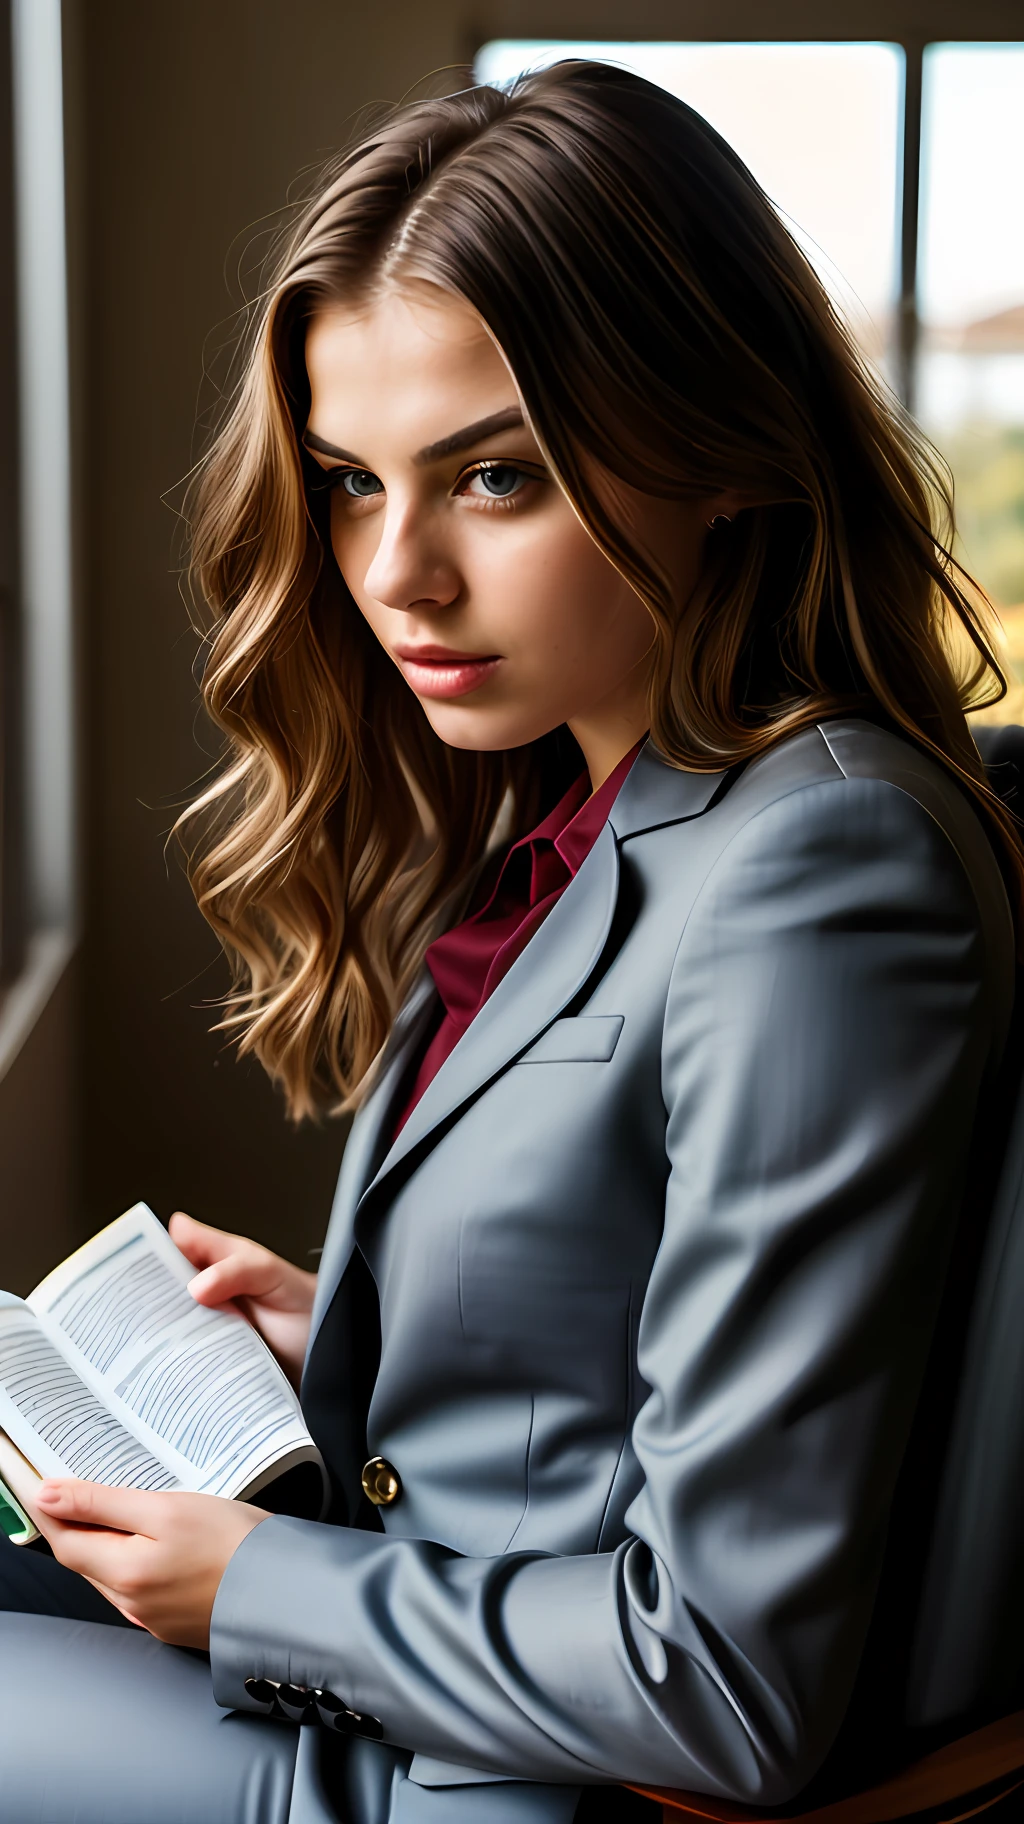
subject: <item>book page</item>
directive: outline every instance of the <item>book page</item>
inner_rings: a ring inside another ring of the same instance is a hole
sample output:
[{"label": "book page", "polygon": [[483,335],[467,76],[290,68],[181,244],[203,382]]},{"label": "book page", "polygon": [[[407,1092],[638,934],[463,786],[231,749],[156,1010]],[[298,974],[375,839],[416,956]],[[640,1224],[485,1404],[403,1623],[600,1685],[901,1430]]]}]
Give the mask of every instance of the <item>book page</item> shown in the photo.
[{"label": "book page", "polygon": [[114,1417],[52,1344],[28,1305],[3,1293],[0,1297],[0,1425],[42,1476],[71,1475],[116,1486],[163,1489],[180,1486],[175,1475]]},{"label": "book page", "polygon": [[186,1287],[195,1272],[145,1205],[138,1205],[102,1231],[45,1279],[26,1301],[79,1376],[185,1487],[230,1496],[249,1486],[281,1458],[318,1457],[291,1386],[259,1336],[239,1313],[197,1306]]}]

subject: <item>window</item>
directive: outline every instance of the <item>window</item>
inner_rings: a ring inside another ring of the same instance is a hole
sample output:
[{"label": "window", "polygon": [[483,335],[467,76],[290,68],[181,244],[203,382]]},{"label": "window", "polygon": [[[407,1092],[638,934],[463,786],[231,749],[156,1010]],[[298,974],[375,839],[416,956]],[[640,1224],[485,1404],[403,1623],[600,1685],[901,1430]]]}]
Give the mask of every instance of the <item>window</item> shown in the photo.
[{"label": "window", "polygon": [[478,77],[493,83],[571,55],[618,63],[665,88],[694,107],[729,141],[773,200],[869,352],[892,371],[896,359],[895,328],[899,282],[897,248],[897,174],[904,53],[896,46],[879,44],[827,44],[535,43],[493,41],[477,56]]},{"label": "window", "polygon": [[991,713],[991,719],[1024,721],[1024,234],[1021,229],[1024,188],[1024,45],[934,44],[924,54],[922,125],[922,194],[919,275],[920,340],[917,367],[916,409],[923,425],[952,464],[963,560],[999,609],[1015,679],[1008,699]]},{"label": "window", "polygon": [[478,78],[496,82],[569,55],[615,61],[664,86],[699,110],[742,155],[808,254],[867,353],[915,412],[953,469],[961,539],[958,554],[993,599],[1004,625],[1011,693],[986,719],[1024,721],[1024,237],[1019,228],[1024,182],[1024,44],[746,43],[666,43],[496,40],[482,47],[475,62]]},{"label": "window", "polygon": [[60,0],[0,0],[0,718],[0,984],[21,976],[19,994],[6,1000],[0,1020],[0,1074],[19,1033],[56,979],[72,941],[74,906],[70,460],[63,150],[63,110]]},{"label": "window", "polygon": [[20,587],[18,557],[19,530],[16,317],[14,282],[14,178],[10,0],[0,3],[0,984],[19,973],[24,959],[23,831],[21,718]]}]

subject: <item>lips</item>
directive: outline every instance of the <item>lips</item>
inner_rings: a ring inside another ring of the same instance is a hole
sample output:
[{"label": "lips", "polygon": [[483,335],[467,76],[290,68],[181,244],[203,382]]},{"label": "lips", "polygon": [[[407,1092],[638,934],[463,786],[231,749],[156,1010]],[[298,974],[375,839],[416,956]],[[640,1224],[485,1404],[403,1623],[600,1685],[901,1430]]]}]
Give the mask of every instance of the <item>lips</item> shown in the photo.
[{"label": "lips", "polygon": [[397,647],[395,655],[407,681],[418,696],[433,699],[450,699],[470,693],[492,676],[501,662],[500,656],[464,653],[436,646]]}]

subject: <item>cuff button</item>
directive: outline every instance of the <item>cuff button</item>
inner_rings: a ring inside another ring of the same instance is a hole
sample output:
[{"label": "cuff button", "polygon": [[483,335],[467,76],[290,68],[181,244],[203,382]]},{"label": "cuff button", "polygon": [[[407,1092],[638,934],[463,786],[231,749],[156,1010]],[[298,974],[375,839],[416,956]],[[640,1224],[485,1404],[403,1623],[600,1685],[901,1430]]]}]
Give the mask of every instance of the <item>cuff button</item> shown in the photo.
[{"label": "cuff button", "polygon": [[291,1722],[299,1723],[317,1720],[313,1697],[309,1688],[289,1683],[281,1683],[277,1693],[277,1699],[281,1712]]},{"label": "cuff button", "polygon": [[276,1682],[260,1677],[250,1676],[245,1679],[243,1688],[247,1696],[259,1703],[272,1704],[277,1697],[279,1688]]},{"label": "cuff button", "polygon": [[328,1689],[318,1689],[312,1693],[321,1721],[327,1726],[345,1734],[366,1736],[378,1740],[383,1738],[383,1726],[377,1718],[354,1711]]}]

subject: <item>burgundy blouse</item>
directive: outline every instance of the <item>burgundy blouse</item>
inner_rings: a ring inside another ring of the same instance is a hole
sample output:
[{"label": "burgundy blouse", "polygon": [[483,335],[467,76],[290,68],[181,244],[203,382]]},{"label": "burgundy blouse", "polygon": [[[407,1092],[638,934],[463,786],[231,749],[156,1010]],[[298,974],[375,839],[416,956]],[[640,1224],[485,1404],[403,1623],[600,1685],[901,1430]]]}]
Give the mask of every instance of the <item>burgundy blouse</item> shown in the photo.
[{"label": "burgundy blouse", "polygon": [[441,1012],[419,1064],[410,1095],[395,1128],[400,1132],[425,1090],[493,990],[513,964],[577,872],[596,841],[642,743],[636,744],[597,791],[591,794],[585,770],[535,830],[509,847],[486,871],[476,894],[484,900],[463,922],[431,943],[424,957],[440,996]]}]

